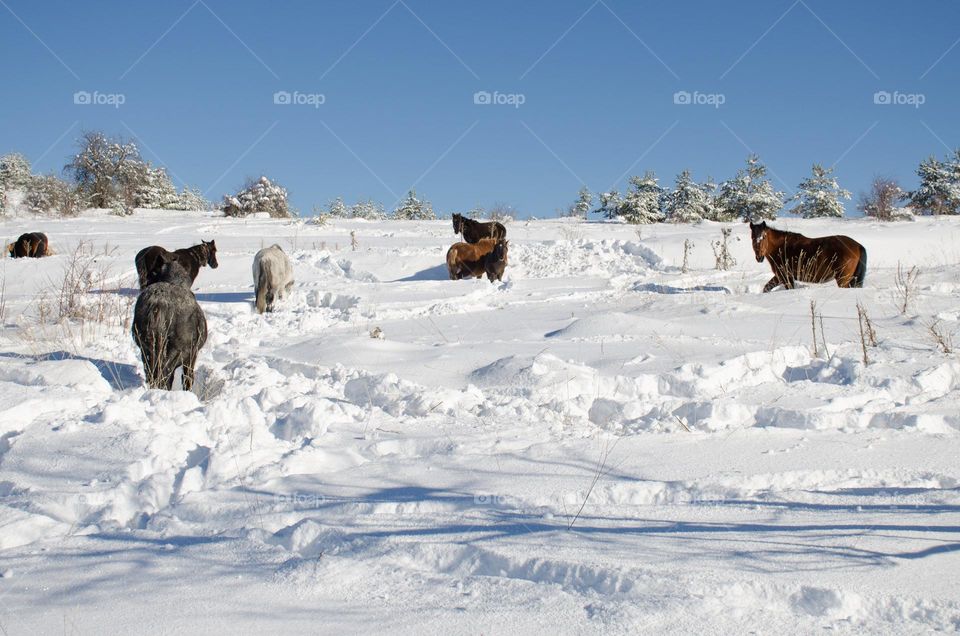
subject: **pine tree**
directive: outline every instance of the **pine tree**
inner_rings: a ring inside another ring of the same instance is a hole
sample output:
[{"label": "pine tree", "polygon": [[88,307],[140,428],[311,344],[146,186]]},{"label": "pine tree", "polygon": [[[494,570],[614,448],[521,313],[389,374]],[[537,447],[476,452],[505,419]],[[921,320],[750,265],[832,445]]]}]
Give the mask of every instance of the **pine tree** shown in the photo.
[{"label": "pine tree", "polygon": [[578,200],[568,208],[568,216],[580,218],[586,218],[592,207],[593,201],[593,196],[587,187],[583,185],[578,194]]},{"label": "pine tree", "polygon": [[832,173],[832,168],[825,168],[819,164],[812,164],[812,175],[801,182],[798,187],[798,192],[790,199],[799,203],[790,212],[805,218],[832,217],[844,217],[844,206],[840,199],[851,199],[851,193],[841,188]]},{"label": "pine tree", "polygon": [[293,215],[288,203],[288,195],[287,190],[262,175],[258,180],[248,180],[243,189],[234,196],[225,196],[222,207],[226,216],[242,217],[254,213],[266,212],[273,218],[288,218]]},{"label": "pine tree", "polygon": [[734,178],[724,182],[720,187],[718,220],[733,220],[738,218],[755,222],[761,220],[773,220],[783,205],[784,196],[783,192],[775,190],[766,176],[766,168],[756,155],[749,155],[745,169],[741,169]]},{"label": "pine tree", "polygon": [[937,215],[944,214],[956,214],[960,208],[960,149],[952,157],[942,163],[932,156],[919,165],[917,173],[920,178],[920,185],[916,191],[910,193],[911,206],[924,213]]},{"label": "pine tree", "polygon": [[647,171],[643,177],[632,176],[629,181],[632,188],[626,194],[621,204],[619,216],[632,224],[646,224],[659,222],[664,220],[662,209],[662,197],[665,191],[658,183],[653,171]]},{"label": "pine tree", "polygon": [[337,197],[337,198],[329,202],[327,208],[327,213],[330,217],[337,218],[348,218],[349,212],[343,201],[342,197]]},{"label": "pine tree", "polygon": [[674,190],[664,195],[664,212],[668,221],[675,223],[695,223],[709,217],[712,208],[710,197],[705,188],[693,180],[689,170],[685,170],[677,176]]},{"label": "pine tree", "polygon": [[416,191],[411,189],[404,201],[400,203],[393,213],[393,218],[400,220],[420,220],[437,219],[430,202],[424,201],[420,201],[416,196]]},{"label": "pine tree", "polygon": [[381,203],[370,200],[359,201],[350,208],[349,214],[350,218],[357,218],[369,220],[382,220],[386,218],[386,214]]}]

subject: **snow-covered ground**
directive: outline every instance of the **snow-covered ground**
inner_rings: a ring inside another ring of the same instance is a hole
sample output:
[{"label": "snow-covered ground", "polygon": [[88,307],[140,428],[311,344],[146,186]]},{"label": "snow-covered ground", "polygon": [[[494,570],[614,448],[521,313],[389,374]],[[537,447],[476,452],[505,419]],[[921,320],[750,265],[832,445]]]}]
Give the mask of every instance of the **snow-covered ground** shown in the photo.
[{"label": "snow-covered ground", "polygon": [[[924,219],[910,223],[781,220],[778,226],[812,235],[846,233],[866,245],[870,261],[865,289],[844,290],[829,284],[761,295],[770,268],[754,261],[746,226],[734,224],[734,269],[716,272],[711,242],[720,238],[721,225],[635,227],[566,221],[512,221],[510,263],[503,283],[446,280],[444,252],[455,239],[449,222],[331,222],[327,227],[265,219],[231,220],[206,215],[143,211],[131,219],[96,214],[70,220],[5,220],[0,225],[7,241],[28,230],[46,231],[58,255],[42,260],[4,258],[0,377],[0,621],[3,633],[356,632],[387,628],[393,633],[806,633],[825,628],[881,634],[960,630],[960,357],[937,348],[929,324],[960,342],[960,219]],[[184,246],[215,238],[221,267],[202,269],[194,288],[210,324],[196,393],[147,391],[128,325],[135,294],[133,256],[144,245]],[[297,282],[291,298],[272,316],[253,313],[250,266],[254,252],[277,241],[293,259]],[[895,283],[897,265],[921,267],[914,300],[903,315]],[[880,341],[863,364],[856,306],[865,306]],[[79,295],[62,293],[70,264],[79,270]],[[823,320],[814,356],[810,300]],[[693,241],[687,274],[681,271],[684,239]],[[55,323],[62,311],[87,318]]]}]

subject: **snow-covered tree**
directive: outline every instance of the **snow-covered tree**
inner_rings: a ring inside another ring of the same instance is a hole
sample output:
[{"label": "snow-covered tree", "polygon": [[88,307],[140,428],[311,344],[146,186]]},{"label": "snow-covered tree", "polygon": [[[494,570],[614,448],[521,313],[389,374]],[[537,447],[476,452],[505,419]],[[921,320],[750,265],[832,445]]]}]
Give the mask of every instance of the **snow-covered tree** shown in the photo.
[{"label": "snow-covered tree", "polygon": [[667,220],[674,223],[695,223],[710,217],[712,210],[711,198],[705,187],[695,182],[692,178],[689,170],[685,170],[677,176],[674,190],[664,194],[663,207]]},{"label": "snow-covered tree", "polygon": [[350,213],[343,200],[342,197],[338,197],[328,203],[326,214],[334,218],[348,218]]},{"label": "snow-covered tree", "polygon": [[851,193],[841,188],[832,173],[833,168],[825,168],[819,164],[813,164],[811,176],[803,180],[798,187],[798,192],[790,199],[799,203],[790,211],[805,218],[830,217],[844,217],[844,206],[840,199],[851,199]]},{"label": "snow-covered tree", "polygon": [[957,214],[960,209],[960,149],[953,156],[942,162],[932,156],[921,162],[916,172],[920,178],[920,184],[917,190],[910,193],[911,206],[922,213],[939,215],[944,214]]},{"label": "snow-covered tree", "polygon": [[204,211],[209,210],[213,207],[211,203],[198,188],[191,188],[185,186],[177,196],[175,204],[170,209],[185,211]]},{"label": "snow-covered tree", "polygon": [[241,191],[232,196],[225,196],[222,207],[226,216],[240,217],[255,213],[267,212],[273,218],[288,218],[292,216],[292,212],[288,204],[288,195],[286,190],[266,177],[262,175],[259,179],[249,180]]},{"label": "snow-covered tree", "polygon": [[429,201],[422,201],[417,198],[415,190],[411,189],[406,197],[393,212],[393,218],[400,220],[421,220],[436,219],[432,206]]},{"label": "snow-covered tree", "polygon": [[662,198],[665,190],[658,184],[658,180],[652,171],[647,171],[643,177],[632,176],[629,181],[631,187],[624,196],[618,216],[632,224],[646,224],[659,222],[664,220],[662,209]]},{"label": "snow-covered tree", "polygon": [[904,213],[905,208],[899,208],[896,204],[906,196],[904,192],[896,180],[878,175],[873,181],[869,192],[860,194],[857,208],[867,216],[883,221],[887,221],[910,217]]},{"label": "snow-covered tree", "polygon": [[350,218],[357,218],[369,220],[382,220],[386,218],[386,214],[381,203],[370,200],[356,202],[351,207],[349,213]]},{"label": "snow-covered tree", "polygon": [[583,185],[578,194],[578,198],[576,202],[570,205],[567,211],[567,215],[573,217],[581,218],[585,219],[592,208],[593,202],[593,196],[587,187]]},{"label": "snow-covered tree", "polygon": [[33,176],[30,163],[24,156],[18,153],[12,153],[0,157],[0,185],[4,186],[8,190],[25,188]]},{"label": "snow-covered tree", "polygon": [[139,182],[146,173],[143,168],[144,164],[138,149],[134,143],[111,139],[99,132],[87,132],[78,140],[79,151],[66,166],[65,170],[72,175],[80,192],[91,207],[108,208],[120,201],[129,205],[134,202]]},{"label": "snow-covered tree", "polygon": [[53,174],[32,176],[24,191],[23,205],[30,211],[39,214],[53,214],[61,216],[73,216],[79,213],[81,205],[80,198],[75,190],[71,185],[54,175]]},{"label": "snow-covered tree", "polygon": [[735,177],[721,184],[717,204],[719,208],[717,220],[733,220],[738,218],[755,222],[761,220],[775,220],[778,211],[783,207],[784,193],[775,189],[766,177],[766,168],[755,154],[747,158],[747,167],[738,171]]},{"label": "snow-covered tree", "polygon": [[167,209],[179,209],[179,196],[173,183],[165,169],[161,167],[155,168],[146,163],[142,163],[137,166],[130,166],[128,172],[129,187],[132,191],[131,202],[133,208]]},{"label": "snow-covered tree", "polygon": [[605,218],[612,219],[618,217],[620,208],[623,202],[623,198],[618,191],[614,190],[615,191],[603,192],[598,195],[599,208],[592,212],[602,214]]}]

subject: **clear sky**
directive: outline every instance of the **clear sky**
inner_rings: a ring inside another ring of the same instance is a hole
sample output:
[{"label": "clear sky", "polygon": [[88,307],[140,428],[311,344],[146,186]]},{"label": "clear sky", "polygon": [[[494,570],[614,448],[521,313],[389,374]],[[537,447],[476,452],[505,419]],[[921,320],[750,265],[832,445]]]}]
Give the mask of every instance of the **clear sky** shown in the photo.
[{"label": "clear sky", "polygon": [[[960,146],[960,2],[940,0],[919,2],[794,0],[719,2],[631,2],[624,0],[461,1],[395,0],[163,0],[0,0],[0,52],[4,61],[0,107],[0,153],[22,151],[40,172],[60,171],[82,129],[96,129],[138,140],[145,158],[167,167],[177,184],[196,185],[214,199],[237,189],[247,176],[266,174],[289,189],[293,203],[303,214],[335,197],[377,199],[390,208],[412,185],[444,214],[503,201],[530,215],[546,218],[572,202],[582,184],[594,191],[625,187],[626,177],[652,168],[666,185],[685,167],[698,179],[731,177],[752,150],[769,166],[779,189],[792,191],[815,162],[833,165],[842,185],[856,194],[877,174],[894,176],[908,189],[916,185],[915,167],[922,158]],[[475,104],[477,91],[487,91],[506,104]],[[77,91],[92,93],[102,104],[74,104]],[[303,103],[273,103],[278,90]],[[674,103],[677,91],[689,92],[691,104]],[[874,103],[877,91],[890,93],[890,103]]]}]

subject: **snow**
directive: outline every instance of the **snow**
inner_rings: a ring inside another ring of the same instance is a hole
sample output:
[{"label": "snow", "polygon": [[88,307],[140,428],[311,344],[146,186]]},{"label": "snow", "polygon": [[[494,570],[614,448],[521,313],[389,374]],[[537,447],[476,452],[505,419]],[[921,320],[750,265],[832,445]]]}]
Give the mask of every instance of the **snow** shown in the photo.
[{"label": "snow", "polygon": [[[812,236],[843,232],[865,245],[870,256],[865,289],[843,290],[831,284],[761,294],[770,266],[755,261],[744,224],[643,225],[561,220],[510,222],[510,262],[503,282],[445,280],[444,251],[457,239],[448,221],[329,220],[326,225],[265,218],[228,219],[208,213],[140,211],[124,219],[100,212],[73,219],[8,219],[0,222],[8,241],[25,231],[47,232],[56,255],[42,260],[2,259],[4,302],[0,341],[0,623],[5,633],[90,632],[352,632],[389,629],[395,633],[807,633],[817,630],[905,633],[960,629],[960,464],[960,359],[937,348],[927,327],[934,318],[960,343],[960,219],[920,217],[913,223],[885,224],[870,220],[780,219],[773,225]],[[133,255],[148,243],[182,248],[216,238],[220,268],[202,268],[194,288],[210,327],[194,393],[146,390],[127,322],[136,292]],[[53,311],[61,281],[80,240],[97,276],[81,302],[111,298],[104,321],[60,322],[39,314],[45,298]],[[249,264],[261,246],[280,243],[294,264],[296,286],[273,314],[255,314]],[[897,264],[922,267],[916,298],[906,316],[896,308]],[[856,302],[866,307],[880,340],[863,364]],[[717,272],[710,244],[730,226],[735,268]],[[822,313],[827,354],[813,355],[809,301]],[[680,269],[686,239],[693,242],[687,274]]]}]

